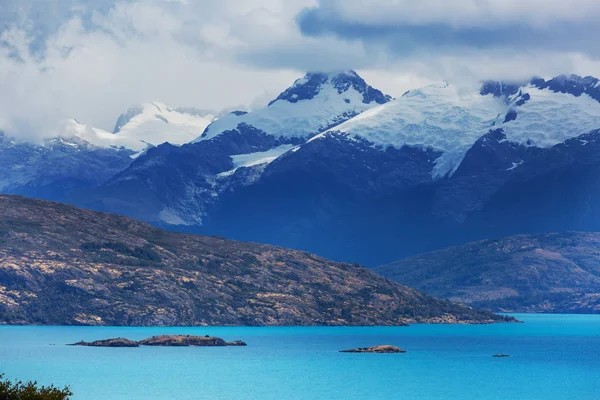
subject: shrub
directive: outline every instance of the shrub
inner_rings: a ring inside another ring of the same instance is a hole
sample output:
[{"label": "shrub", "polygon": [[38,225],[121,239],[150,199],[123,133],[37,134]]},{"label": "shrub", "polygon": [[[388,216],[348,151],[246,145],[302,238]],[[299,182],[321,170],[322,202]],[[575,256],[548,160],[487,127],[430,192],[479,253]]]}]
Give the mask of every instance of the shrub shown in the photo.
[{"label": "shrub", "polygon": [[24,383],[20,381],[16,382],[12,382],[4,379],[4,375],[0,374],[0,399],[5,400],[68,400],[73,394],[68,387],[61,389],[59,389],[53,386],[40,386],[35,382],[30,382]]}]

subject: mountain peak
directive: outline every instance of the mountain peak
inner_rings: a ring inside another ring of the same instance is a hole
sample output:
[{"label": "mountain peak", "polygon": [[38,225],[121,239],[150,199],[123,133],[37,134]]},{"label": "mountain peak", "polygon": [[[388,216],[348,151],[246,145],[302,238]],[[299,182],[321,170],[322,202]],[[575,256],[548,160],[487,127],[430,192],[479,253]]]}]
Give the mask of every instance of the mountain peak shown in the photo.
[{"label": "mountain peak", "polygon": [[280,100],[296,103],[301,100],[310,100],[317,96],[325,85],[330,85],[337,90],[338,94],[342,94],[352,88],[363,96],[362,103],[369,104],[374,101],[378,104],[383,104],[391,100],[391,97],[372,87],[366,83],[362,77],[354,70],[347,70],[340,72],[309,72],[303,77],[295,81],[293,85],[280,94],[277,98],[270,102],[269,106]]},{"label": "mountain peak", "polygon": [[522,85],[518,83],[499,81],[488,80],[483,82],[479,93],[483,96],[491,94],[495,97],[509,97],[517,94],[519,90]]},{"label": "mountain peak", "polygon": [[208,126],[204,132],[195,141],[207,140],[227,131],[234,131],[241,132],[248,127],[252,127],[268,135],[296,141],[301,138],[306,139],[331,128],[373,107],[389,102],[392,98],[367,84],[354,70],[331,72],[308,72],[282,93],[266,107],[254,110],[248,113],[235,113],[224,116]]},{"label": "mountain peak", "polygon": [[534,86],[540,89],[549,89],[554,92],[570,94],[577,97],[586,94],[600,103],[600,80],[591,76],[582,77],[578,75],[570,74],[572,75],[560,75],[549,80],[546,80],[542,78],[533,78],[530,83]]},{"label": "mountain peak", "polygon": [[194,118],[203,118],[211,121],[215,119],[215,113],[211,111],[207,110],[186,107],[172,108],[161,102],[154,101],[143,103],[130,108],[124,113],[120,115],[115,125],[113,132],[115,134],[120,133],[129,124],[135,120],[144,120],[142,121],[158,120],[164,123],[169,124],[172,119],[176,120]]},{"label": "mountain peak", "polygon": [[576,97],[586,94],[600,102],[600,80],[591,76],[587,76],[583,77],[575,74],[562,74],[547,80],[540,77],[534,77],[528,81],[517,82],[497,81],[489,80],[483,82],[480,91],[480,95],[487,95],[491,94],[495,97],[503,97],[508,98],[519,93],[523,87],[529,85],[537,88],[541,90],[548,89],[556,93],[570,94]]}]

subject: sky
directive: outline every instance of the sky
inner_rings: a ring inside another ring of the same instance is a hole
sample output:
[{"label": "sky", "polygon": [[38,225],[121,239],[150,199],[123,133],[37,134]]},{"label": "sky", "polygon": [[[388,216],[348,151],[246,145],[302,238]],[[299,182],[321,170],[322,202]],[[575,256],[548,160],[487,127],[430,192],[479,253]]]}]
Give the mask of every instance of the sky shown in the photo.
[{"label": "sky", "polygon": [[373,86],[397,98],[410,89],[443,80],[472,87],[485,79],[523,80],[533,76],[548,77],[563,73],[600,76],[600,48],[597,44],[600,27],[595,21],[600,13],[600,3],[596,0],[452,0],[23,0],[1,0],[0,5],[0,130],[21,138],[49,137],[60,133],[61,122],[68,118],[111,131],[118,116],[132,106],[149,101],[159,101],[174,107],[192,107],[214,110],[237,108],[251,109],[263,106],[307,71],[330,71],[355,69]]}]

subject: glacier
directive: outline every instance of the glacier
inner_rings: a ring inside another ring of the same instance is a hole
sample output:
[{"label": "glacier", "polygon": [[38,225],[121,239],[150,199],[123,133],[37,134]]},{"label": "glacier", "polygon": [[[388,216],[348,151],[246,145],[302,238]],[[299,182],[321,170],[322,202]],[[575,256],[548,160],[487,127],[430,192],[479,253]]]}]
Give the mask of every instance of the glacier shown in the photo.
[{"label": "glacier", "polygon": [[404,146],[425,147],[441,152],[432,173],[433,178],[439,179],[452,174],[457,170],[469,149],[484,135],[493,129],[502,129],[508,141],[526,145],[547,148],[596,129],[600,126],[600,103],[585,93],[577,96],[527,84],[508,96],[485,94],[475,91],[467,91],[447,83],[439,83],[408,92],[400,98],[366,111],[347,121],[310,139],[317,140],[332,134],[340,134],[351,140],[364,140],[381,149],[392,147],[399,149]]}]

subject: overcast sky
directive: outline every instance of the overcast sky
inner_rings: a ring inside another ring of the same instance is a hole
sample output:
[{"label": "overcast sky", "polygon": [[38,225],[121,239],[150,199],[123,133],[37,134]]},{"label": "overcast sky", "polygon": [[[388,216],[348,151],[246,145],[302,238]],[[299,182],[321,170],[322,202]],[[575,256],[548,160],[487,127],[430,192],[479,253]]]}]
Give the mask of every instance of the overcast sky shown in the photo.
[{"label": "overcast sky", "polygon": [[134,104],[155,100],[171,105],[218,110],[236,106],[257,107],[267,103],[307,70],[330,71],[354,68],[372,85],[395,97],[407,90],[433,81],[446,80],[472,86],[483,79],[523,79],[534,75],[549,76],[565,73],[600,75],[599,23],[600,1],[593,0],[361,0],[1,0],[0,5],[0,130],[25,137],[51,136],[65,117],[111,131],[119,114]]}]

